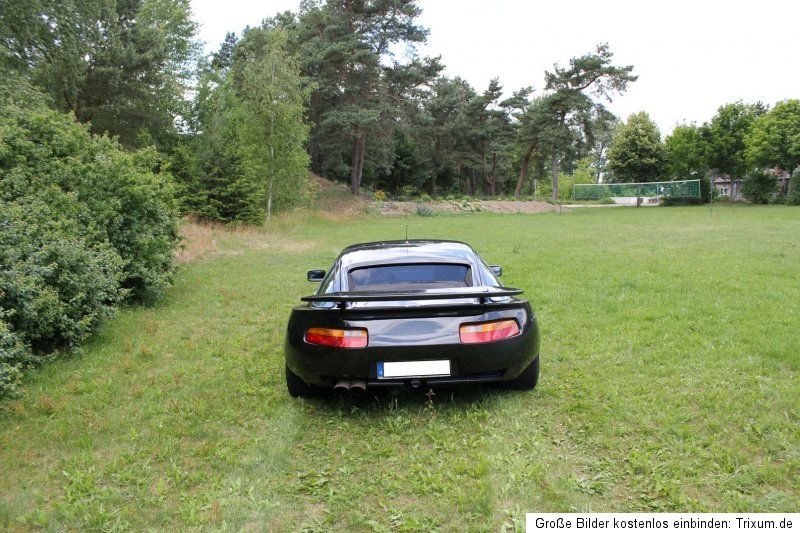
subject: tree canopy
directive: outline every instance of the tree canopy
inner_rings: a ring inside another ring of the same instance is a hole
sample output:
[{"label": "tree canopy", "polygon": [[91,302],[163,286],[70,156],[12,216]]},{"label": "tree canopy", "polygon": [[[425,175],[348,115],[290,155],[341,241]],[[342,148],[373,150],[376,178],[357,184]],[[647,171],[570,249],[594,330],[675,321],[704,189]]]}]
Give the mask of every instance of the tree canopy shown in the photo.
[{"label": "tree canopy", "polygon": [[659,129],[646,112],[639,112],[630,116],[625,123],[618,126],[614,134],[613,142],[608,154],[608,165],[613,181],[624,182],[642,182],[657,181],[661,178],[664,164],[664,148],[661,138]]}]

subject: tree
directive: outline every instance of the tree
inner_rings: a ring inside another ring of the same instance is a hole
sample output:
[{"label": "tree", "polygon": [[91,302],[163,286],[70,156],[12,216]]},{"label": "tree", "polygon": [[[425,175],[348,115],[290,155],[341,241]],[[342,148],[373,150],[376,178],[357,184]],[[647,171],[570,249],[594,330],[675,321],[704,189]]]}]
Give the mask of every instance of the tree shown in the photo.
[{"label": "tree", "polygon": [[791,171],[800,166],[800,100],[795,99],[779,102],[768,112],[758,117],[754,123],[752,129],[746,139],[746,158],[749,165],[770,168],[776,167],[786,171]]},{"label": "tree", "polygon": [[[303,73],[313,81],[309,115],[313,125],[311,135],[311,163],[314,170],[335,176],[348,173],[352,193],[357,194],[361,187],[369,142],[374,141],[373,152],[387,141],[393,129],[389,125],[406,102],[413,99],[417,89],[434,78],[441,69],[437,59],[422,59],[415,57],[403,64],[393,58],[392,49],[403,44],[409,49],[426,40],[427,32],[415,23],[421,11],[414,0],[329,0],[322,4],[310,0],[302,3],[298,20],[294,22],[286,17],[279,17],[270,23],[291,26]],[[391,154],[386,153],[383,165],[390,165]]]},{"label": "tree", "polygon": [[629,116],[628,120],[617,128],[614,135],[612,145],[608,152],[608,165],[615,181],[624,182],[639,182],[658,181],[663,171],[664,155],[664,149],[658,128],[646,112],[640,112]]},{"label": "tree", "polygon": [[797,167],[792,174],[790,181],[789,188],[787,196],[787,203],[790,205],[800,205],[800,167]]},{"label": "tree", "polygon": [[[545,73],[546,89],[551,93],[530,110],[541,118],[550,116],[548,120],[527,120],[526,125],[531,126],[542,125],[542,130],[525,132],[521,137],[528,144],[525,154],[532,154],[537,147],[541,149],[546,146],[549,155],[552,184],[552,199],[556,202],[558,193],[558,160],[569,154],[578,140],[591,144],[593,132],[591,125],[592,108],[599,105],[592,97],[611,101],[613,94],[625,92],[629,82],[635,81],[637,76],[632,75],[633,66],[616,66],[612,64],[613,54],[606,44],[600,44],[593,53],[570,59],[569,67],[563,68],[556,65],[553,71]],[[517,190],[528,167],[523,163]]]},{"label": "tree", "polygon": [[673,180],[700,180],[700,188],[701,196],[699,201],[704,202],[710,200],[711,186],[709,181],[708,152],[707,140],[708,136],[708,125],[698,126],[694,124],[685,124],[676,126],[672,133],[665,139],[665,169],[666,177]]},{"label": "tree", "polygon": [[754,171],[744,180],[741,191],[744,197],[752,202],[758,204],[766,204],[777,187],[777,180],[774,174],[763,171]]},{"label": "tree", "polygon": [[613,134],[619,124],[619,119],[611,112],[604,107],[598,106],[595,110],[595,114],[592,121],[592,129],[594,141],[591,148],[594,155],[593,160],[595,175],[594,183],[600,183],[607,168],[607,151],[611,144],[613,138]]},{"label": "tree", "polygon": [[736,197],[738,184],[751,167],[745,157],[746,139],[756,118],[764,113],[765,109],[761,104],[746,104],[741,101],[721,106],[707,127],[707,161],[710,168],[721,174],[727,174],[731,180],[731,192],[729,196],[732,202]]},{"label": "tree", "polygon": [[91,132],[116,135],[125,146],[132,146],[140,131],[145,128],[163,145],[174,132],[174,122],[186,113],[186,99],[193,61],[199,48],[194,38],[198,25],[192,20],[189,0],[131,0],[122,2],[69,0],[58,2],[51,0],[33,0],[29,2],[4,2],[0,19],[0,40],[7,52],[4,63],[23,74],[49,94],[56,109],[74,113],[79,120],[91,124]]},{"label": "tree", "polygon": [[[190,170],[193,165],[184,153],[176,152],[172,158],[177,165],[188,170],[176,173],[184,193],[183,202],[199,216],[226,221],[253,223],[261,223],[275,210],[287,209],[297,204],[301,195],[301,188],[308,171],[308,156],[304,148],[309,134],[304,118],[308,92],[303,83],[296,60],[289,55],[286,31],[279,29],[250,28],[246,31],[230,52],[230,59],[206,64],[200,81],[196,105],[196,151],[201,177],[198,184]],[[225,57],[228,42],[214,58]]]},{"label": "tree", "polygon": [[707,151],[705,139],[702,128],[692,124],[677,125],[672,133],[665,139],[665,172],[671,179],[688,180],[702,178],[707,171],[708,166],[706,153]]},{"label": "tree", "polygon": [[437,180],[440,176],[459,175],[462,168],[460,158],[457,154],[457,148],[462,144],[465,137],[465,122],[462,118],[463,109],[466,102],[476,96],[474,89],[463,79],[440,77],[432,84],[431,89],[422,102],[422,117],[417,127],[426,143],[430,154],[430,177],[428,185],[430,195],[436,194]]}]

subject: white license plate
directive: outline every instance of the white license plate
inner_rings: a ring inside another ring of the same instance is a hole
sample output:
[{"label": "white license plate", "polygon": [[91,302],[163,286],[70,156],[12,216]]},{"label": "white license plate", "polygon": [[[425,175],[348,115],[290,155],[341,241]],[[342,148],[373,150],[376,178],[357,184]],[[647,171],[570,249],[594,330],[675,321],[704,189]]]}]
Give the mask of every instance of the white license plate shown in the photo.
[{"label": "white license plate", "polygon": [[449,360],[431,360],[427,361],[380,362],[377,363],[377,375],[378,379],[404,378],[433,377],[450,376],[451,373]]}]

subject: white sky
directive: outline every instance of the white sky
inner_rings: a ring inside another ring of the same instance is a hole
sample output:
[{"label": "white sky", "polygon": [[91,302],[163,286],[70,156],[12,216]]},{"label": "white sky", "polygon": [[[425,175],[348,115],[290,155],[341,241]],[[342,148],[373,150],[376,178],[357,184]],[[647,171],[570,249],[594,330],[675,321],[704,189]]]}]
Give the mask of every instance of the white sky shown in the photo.
[{"label": "white sky", "polygon": [[[709,120],[719,105],[741,99],[747,102],[762,101],[769,104],[788,98],[800,98],[800,0],[727,1],[673,0],[669,2],[560,0],[541,2],[530,0],[421,0],[421,23],[431,31],[428,44],[419,51],[425,55],[441,55],[447,75],[463,77],[480,91],[485,88],[492,77],[499,77],[507,93],[529,84],[539,91],[543,88],[543,73],[555,62],[566,63],[569,58],[590,51],[598,42],[609,42],[617,64],[633,64],[639,78],[622,97],[617,97],[609,107],[621,117],[645,109],[666,135],[676,123]],[[196,19],[201,25],[200,36],[209,51],[216,49],[227,31],[240,32],[246,25],[257,26],[263,18],[285,10],[297,11],[298,0],[191,0]]]}]

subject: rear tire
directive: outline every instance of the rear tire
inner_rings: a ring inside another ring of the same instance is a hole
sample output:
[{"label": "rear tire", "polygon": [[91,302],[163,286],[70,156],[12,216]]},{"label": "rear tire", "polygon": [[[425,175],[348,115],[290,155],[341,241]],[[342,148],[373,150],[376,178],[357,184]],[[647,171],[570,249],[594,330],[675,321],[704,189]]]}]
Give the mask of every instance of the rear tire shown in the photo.
[{"label": "rear tire", "polygon": [[539,375],[539,356],[537,356],[528,367],[526,367],[518,377],[508,382],[509,388],[517,390],[533,390],[537,386]]},{"label": "rear tire", "polygon": [[309,397],[313,395],[317,392],[317,388],[306,383],[298,376],[291,371],[287,365],[286,370],[286,383],[289,394],[293,397]]}]

